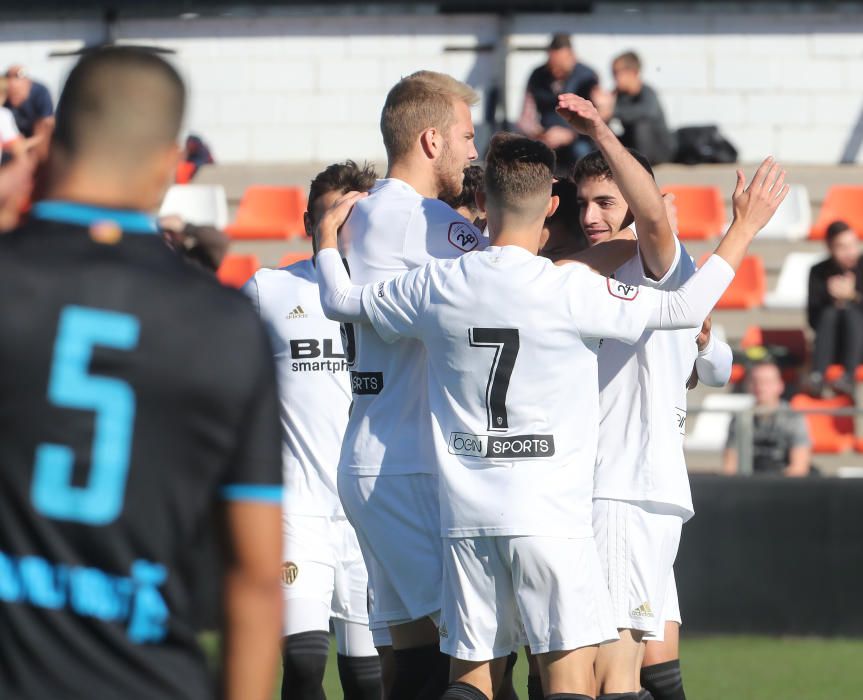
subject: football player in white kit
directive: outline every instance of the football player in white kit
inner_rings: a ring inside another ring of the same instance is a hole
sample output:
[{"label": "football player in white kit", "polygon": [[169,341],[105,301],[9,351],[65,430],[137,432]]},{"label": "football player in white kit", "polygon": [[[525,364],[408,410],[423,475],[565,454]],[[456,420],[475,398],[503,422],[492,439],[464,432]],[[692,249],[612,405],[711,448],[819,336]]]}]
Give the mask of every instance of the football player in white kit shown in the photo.
[{"label": "football player in white kit", "polygon": [[[525,640],[539,661],[546,699],[581,700],[593,697],[596,645],[617,637],[608,594],[593,537],[591,504],[598,429],[597,348],[601,337],[636,342],[645,329],[697,328],[729,284],[752,239],[785,194],[778,170],[763,166],[750,189],[738,195],[739,215],[709,261],[678,290],[665,292],[604,278],[582,265],[557,266],[536,255],[543,243],[543,223],[555,208],[552,192],[553,154],[545,145],[506,133],[493,138],[486,164],[484,202],[494,246],[451,261],[436,261],[391,280],[356,286],[347,277],[336,249],[336,231],[348,206],[363,204],[362,194],[350,193],[321,219],[318,260],[322,306],[328,317],[349,321],[367,320],[389,342],[405,337],[420,339],[427,348],[429,405],[441,480],[441,526],[444,539],[444,586],[441,616],[441,648],[453,657],[447,700],[484,700],[493,696],[507,655]],[[572,415],[579,416],[579,430],[572,430]]]},{"label": "football player in white kit", "polygon": [[[375,648],[389,644],[385,638],[373,641],[368,623],[367,600],[367,575],[355,533],[345,517],[337,494],[336,467],[351,400],[347,364],[338,324],[325,318],[320,305],[315,266],[311,258],[281,269],[260,269],[243,288],[258,310],[268,330],[276,357],[284,434],[283,453],[284,480],[282,585],[285,598],[282,648],[284,668],[282,698],[294,700],[319,700],[324,698],[322,686],[329,649],[329,625],[332,618],[338,647],[338,671],[346,700],[381,700],[381,666]],[[309,236],[325,210],[348,190],[365,191],[374,186],[375,170],[348,162],[329,166],[311,181],[305,224]]]},{"label": "football player in white kit", "polygon": [[[638,693],[644,638],[663,640],[666,615],[678,605],[672,567],[677,551],[682,523],[693,514],[683,450],[686,410],[686,386],[694,367],[703,382],[719,387],[729,380],[731,365],[731,349],[709,337],[700,350],[695,341],[698,334],[690,330],[661,333],[646,332],[635,344],[627,345],[611,339],[604,341],[599,353],[600,426],[594,497],[594,527],[614,606],[617,627],[621,630],[621,642],[601,650],[596,663],[600,693]],[[619,268],[613,276],[622,282],[666,290],[677,289],[696,272],[694,263],[674,234],[646,158],[626,151],[589,103],[574,96],[561,96],[562,114],[572,114],[575,129],[590,136],[600,148],[577,162],[572,176],[578,188],[582,227],[592,245],[601,243],[634,221],[638,235],[638,254]],[[680,676],[679,664],[664,663],[657,673]]]},{"label": "football player in white kit", "polygon": [[[434,620],[440,608],[442,572],[437,477],[426,388],[426,367],[424,346],[414,340],[388,345],[367,325],[345,326],[349,369],[354,399],[338,466],[338,489],[345,512],[355,528],[369,572],[372,628],[390,627],[394,651],[395,677],[390,698],[413,700],[425,693],[437,698],[447,685],[448,659],[438,651],[438,633]],[[388,160],[387,177],[377,181],[367,197],[354,209],[341,234],[348,243],[347,261],[352,279],[361,284],[385,280],[437,258],[453,258],[486,245],[482,233],[437,197],[461,192],[464,168],[477,157],[470,109],[477,97],[469,87],[445,74],[421,71],[403,79],[389,91],[381,115],[381,129]]]}]

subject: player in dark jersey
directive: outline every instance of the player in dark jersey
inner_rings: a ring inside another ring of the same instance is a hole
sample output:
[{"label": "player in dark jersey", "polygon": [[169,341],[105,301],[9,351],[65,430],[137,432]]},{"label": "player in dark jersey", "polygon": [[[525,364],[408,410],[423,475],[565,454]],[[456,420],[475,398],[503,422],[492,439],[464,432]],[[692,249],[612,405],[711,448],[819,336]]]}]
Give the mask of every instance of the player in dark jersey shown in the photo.
[{"label": "player in dark jersey", "polygon": [[180,154],[176,142],[184,107],[184,85],[174,69],[154,54],[130,48],[106,48],[87,53],[70,73],[59,102],[47,200],[34,205],[30,222],[0,239],[0,650],[0,697],[11,700],[97,698],[211,698],[214,692],[196,636],[192,610],[203,586],[195,552],[205,538],[216,536],[209,517],[217,511],[224,519],[224,697],[261,700],[270,697],[276,673],[281,616],[280,565],[281,441],[273,360],[265,332],[245,297],[189,266],[164,244],[147,212],[156,209]]}]

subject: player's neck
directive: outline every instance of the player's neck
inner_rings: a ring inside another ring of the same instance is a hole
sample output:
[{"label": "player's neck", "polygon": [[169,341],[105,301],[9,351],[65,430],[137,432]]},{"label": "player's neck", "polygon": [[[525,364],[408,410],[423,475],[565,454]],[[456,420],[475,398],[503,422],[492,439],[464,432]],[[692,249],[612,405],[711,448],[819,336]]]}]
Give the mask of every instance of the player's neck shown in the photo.
[{"label": "player's neck", "polygon": [[492,231],[491,236],[491,244],[498,247],[511,246],[516,246],[524,249],[537,256],[540,245],[540,236],[538,232],[522,227],[503,227],[496,233]]},{"label": "player's neck", "polygon": [[123,179],[115,179],[108,177],[95,177],[69,176],[58,180],[50,185],[46,193],[47,199],[77,202],[106,208],[142,211],[148,212],[154,209],[152,197],[148,197],[144,188],[137,187]]},{"label": "player's neck", "polygon": [[400,160],[390,164],[385,177],[400,180],[406,183],[424,197],[434,199],[439,196],[438,179],[431,168],[421,167],[412,160]]}]

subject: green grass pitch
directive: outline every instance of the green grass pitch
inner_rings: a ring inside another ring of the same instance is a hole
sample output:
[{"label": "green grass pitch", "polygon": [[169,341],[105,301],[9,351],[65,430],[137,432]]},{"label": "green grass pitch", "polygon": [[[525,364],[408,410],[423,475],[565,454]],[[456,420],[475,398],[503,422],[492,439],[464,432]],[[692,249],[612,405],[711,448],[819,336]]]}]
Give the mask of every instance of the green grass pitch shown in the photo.
[{"label": "green grass pitch", "polygon": [[[691,700],[726,700],[731,697],[752,700],[825,700],[860,697],[860,670],[863,665],[863,639],[774,638],[749,636],[707,637],[683,637],[682,644],[682,666],[687,697]],[[331,644],[330,657],[324,684],[328,700],[343,700],[337,673],[334,644]],[[522,657],[516,666],[514,680],[519,697],[526,700],[526,663]],[[209,634],[203,641],[211,653],[215,646],[215,638]],[[278,700],[280,694],[276,691],[273,699]]]}]

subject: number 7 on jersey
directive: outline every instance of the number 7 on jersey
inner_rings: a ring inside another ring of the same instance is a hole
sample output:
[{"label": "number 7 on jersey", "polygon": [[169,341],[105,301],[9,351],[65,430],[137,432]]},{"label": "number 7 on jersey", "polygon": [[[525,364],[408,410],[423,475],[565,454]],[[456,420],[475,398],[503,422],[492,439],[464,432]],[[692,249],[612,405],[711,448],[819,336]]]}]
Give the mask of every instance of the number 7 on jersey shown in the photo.
[{"label": "number 7 on jersey", "polygon": [[506,432],[509,428],[506,400],[511,377],[520,347],[519,329],[505,328],[470,328],[468,334],[470,347],[485,348],[493,348],[495,352],[486,389],[486,406],[489,431]]}]

